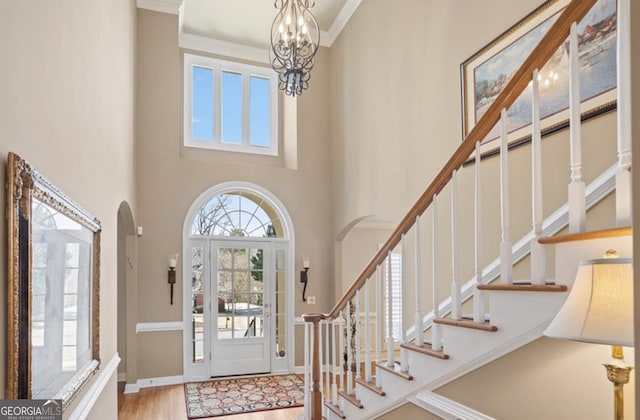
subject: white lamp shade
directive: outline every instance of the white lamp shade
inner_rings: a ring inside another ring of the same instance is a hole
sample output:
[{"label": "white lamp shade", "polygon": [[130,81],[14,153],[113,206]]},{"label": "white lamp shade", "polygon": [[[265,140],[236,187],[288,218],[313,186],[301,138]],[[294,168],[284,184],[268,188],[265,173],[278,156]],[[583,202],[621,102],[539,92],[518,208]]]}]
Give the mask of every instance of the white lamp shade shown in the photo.
[{"label": "white lamp shade", "polygon": [[604,258],[592,260],[581,261],[574,284],[566,301],[544,333],[546,336],[600,344],[624,346],[634,346],[633,325],[633,281],[632,258]]}]

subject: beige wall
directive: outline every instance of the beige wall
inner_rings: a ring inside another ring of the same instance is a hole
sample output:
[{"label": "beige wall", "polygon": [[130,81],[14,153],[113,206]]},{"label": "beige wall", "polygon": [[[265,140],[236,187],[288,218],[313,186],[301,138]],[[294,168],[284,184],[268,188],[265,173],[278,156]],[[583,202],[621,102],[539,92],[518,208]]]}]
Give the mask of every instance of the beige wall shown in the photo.
[{"label": "beige wall", "polygon": [[[132,0],[62,0],[54,2],[0,2],[0,117],[1,139],[0,202],[6,202],[5,184],[6,154],[11,150],[25,158],[41,173],[99,219],[102,223],[100,321],[100,356],[102,363],[107,364],[116,353],[117,210],[123,199],[135,206],[133,124],[135,6]],[[93,412],[92,418],[116,418],[116,382],[112,377],[97,403],[103,410]],[[0,397],[5,393],[6,336],[3,332],[0,347]],[[6,332],[6,275],[0,290],[0,331]],[[6,239],[0,240],[0,272],[6,273]],[[0,223],[0,238],[6,238],[6,223]]]},{"label": "beige wall", "polygon": [[402,420],[409,419],[434,420],[438,420],[442,418],[434,415],[411,403],[406,403],[400,407],[381,416],[376,419],[381,420]]},{"label": "beige wall", "polygon": [[[242,181],[256,184],[270,191],[283,203],[292,219],[295,231],[296,259],[295,289],[296,315],[313,311],[326,311],[333,302],[333,268],[330,231],[330,206],[328,118],[328,53],[321,50],[309,88],[298,100],[298,118],[297,169],[287,169],[268,158],[203,150],[199,152],[182,148],[182,51],[177,47],[177,16],[141,10],[138,14],[138,55],[137,146],[138,150],[137,173],[139,208],[137,223],[144,227],[144,235],[139,238],[139,279],[138,322],[182,321],[182,279],[180,275],[183,257],[179,262],[174,306],[169,305],[169,292],[166,277],[168,255],[181,252],[183,222],[189,207],[200,194],[212,186],[229,181]],[[140,367],[139,378],[182,373],[181,335],[169,333],[150,333],[159,338],[139,340],[138,357],[158,361]],[[316,297],[316,305],[302,305],[297,271],[301,270],[301,254],[309,256],[311,260],[307,293]],[[167,347],[152,345],[165,340]]]},{"label": "beige wall", "polygon": [[[509,419],[536,420],[543,418],[550,420],[571,419],[602,419],[611,418],[613,411],[613,389],[602,363],[611,363],[610,347],[570,341],[542,338],[519,349],[436,390],[437,393],[498,419]],[[625,386],[625,418],[634,418],[634,383]],[[633,351],[626,349],[626,362],[633,366]]]}]

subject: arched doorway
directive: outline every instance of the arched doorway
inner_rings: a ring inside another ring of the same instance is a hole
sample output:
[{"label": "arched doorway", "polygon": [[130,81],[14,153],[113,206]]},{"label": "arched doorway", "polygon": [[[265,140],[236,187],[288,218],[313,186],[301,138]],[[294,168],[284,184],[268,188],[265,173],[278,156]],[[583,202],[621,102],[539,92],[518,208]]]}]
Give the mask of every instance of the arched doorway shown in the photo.
[{"label": "arched doorway", "polygon": [[195,200],[186,217],[183,229],[185,334],[184,347],[185,379],[196,379],[209,377],[282,371],[293,369],[293,293],[289,293],[293,288],[293,227],[285,208],[271,193],[253,184],[234,182],[212,187]]},{"label": "arched doorway", "polygon": [[137,380],[136,345],[135,327],[137,320],[136,314],[137,308],[137,271],[135,267],[137,252],[137,240],[135,224],[131,208],[127,201],[122,201],[118,209],[117,218],[117,287],[118,291],[117,298],[117,347],[121,360],[118,369],[118,381],[125,381],[129,384],[135,384]]}]

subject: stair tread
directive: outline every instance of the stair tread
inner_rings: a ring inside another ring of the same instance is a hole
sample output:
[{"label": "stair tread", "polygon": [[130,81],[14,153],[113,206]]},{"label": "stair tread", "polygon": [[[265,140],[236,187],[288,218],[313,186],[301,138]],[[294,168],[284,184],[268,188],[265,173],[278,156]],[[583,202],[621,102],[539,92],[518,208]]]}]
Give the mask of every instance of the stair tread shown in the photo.
[{"label": "stair tread", "polygon": [[394,367],[387,367],[386,362],[382,362],[375,365],[379,368],[393,374],[406,380],[414,380],[413,376],[406,372],[401,371],[399,366],[394,363]]},{"label": "stair tread", "polygon": [[498,330],[497,326],[491,325],[488,321],[480,323],[475,321],[462,319],[463,320],[458,320],[447,318],[437,318],[432,321],[435,323],[453,326],[455,326],[492,332],[494,332]]},{"label": "stair tread", "polygon": [[479,290],[496,291],[515,291],[522,292],[520,291],[531,292],[564,292],[568,290],[568,287],[565,285],[547,284],[541,285],[534,285],[529,283],[519,282],[520,283],[508,284],[497,284],[481,285],[477,286]]},{"label": "stair tread", "polygon": [[361,404],[360,400],[358,400],[355,394],[350,394],[348,393],[344,390],[339,390],[339,395],[347,401],[354,405],[356,407],[362,409],[363,405]]},{"label": "stair tread", "polygon": [[632,227],[618,227],[614,228],[594,231],[567,234],[548,237],[542,237],[538,239],[538,242],[542,244],[551,244],[593,239],[610,237],[629,236],[632,234]]},{"label": "stair tread", "polygon": [[347,418],[346,417],[345,415],[339,407],[334,405],[330,402],[329,401],[325,401],[324,404],[326,407],[338,416],[343,419]]},{"label": "stair tread", "polygon": [[375,380],[369,381],[364,380],[366,379],[360,378],[356,378],[356,382],[364,387],[380,396],[385,396],[386,394],[382,389],[382,388],[376,386]]},{"label": "stair tread", "polygon": [[431,344],[425,343],[420,346],[413,343],[405,343],[400,345],[400,347],[413,351],[433,357],[439,358],[444,360],[449,359],[449,355],[445,354],[443,349],[438,351],[433,350]]}]

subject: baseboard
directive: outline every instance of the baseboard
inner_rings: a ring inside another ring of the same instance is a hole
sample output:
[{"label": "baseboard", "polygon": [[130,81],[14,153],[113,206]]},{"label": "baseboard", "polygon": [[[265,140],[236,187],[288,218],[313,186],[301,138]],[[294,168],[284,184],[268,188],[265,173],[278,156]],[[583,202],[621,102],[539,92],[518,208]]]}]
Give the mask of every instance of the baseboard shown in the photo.
[{"label": "baseboard", "polygon": [[91,410],[112,376],[116,373],[117,367],[121,359],[117,352],[108,363],[98,371],[97,378],[92,383],[74,410],[68,418],[70,420],[77,420],[86,419]]},{"label": "baseboard", "polygon": [[[329,372],[334,373],[337,369],[338,368],[329,364],[321,366],[321,371],[324,372]],[[295,366],[293,370],[293,373],[298,374],[304,374],[305,372],[305,366]],[[364,356],[363,359],[364,361]],[[287,372],[282,372],[285,373]]]},{"label": "baseboard", "polygon": [[135,384],[126,384],[124,390],[124,394],[138,393],[139,391],[139,387],[137,383]]},{"label": "baseboard", "polygon": [[467,420],[496,420],[496,419],[450,399],[429,391],[421,391],[414,396],[408,399],[408,401],[443,419],[450,420],[464,419]]}]

